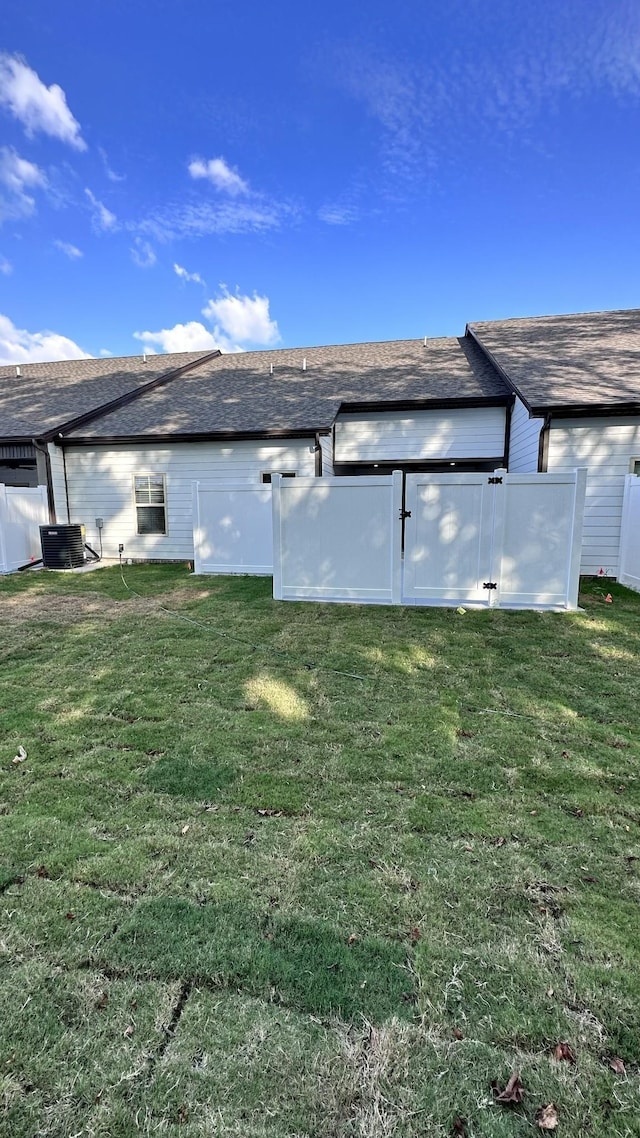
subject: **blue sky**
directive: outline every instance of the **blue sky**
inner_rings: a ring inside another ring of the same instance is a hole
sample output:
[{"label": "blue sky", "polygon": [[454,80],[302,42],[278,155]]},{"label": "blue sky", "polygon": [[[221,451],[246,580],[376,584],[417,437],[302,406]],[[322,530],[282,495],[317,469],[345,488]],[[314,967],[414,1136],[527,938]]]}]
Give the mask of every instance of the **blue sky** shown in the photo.
[{"label": "blue sky", "polygon": [[0,360],[5,361],[219,347],[225,349],[462,334],[466,320],[640,306],[640,6],[636,0],[371,0],[366,4],[332,0],[312,8],[297,1],[162,0],[4,0],[0,50]]}]

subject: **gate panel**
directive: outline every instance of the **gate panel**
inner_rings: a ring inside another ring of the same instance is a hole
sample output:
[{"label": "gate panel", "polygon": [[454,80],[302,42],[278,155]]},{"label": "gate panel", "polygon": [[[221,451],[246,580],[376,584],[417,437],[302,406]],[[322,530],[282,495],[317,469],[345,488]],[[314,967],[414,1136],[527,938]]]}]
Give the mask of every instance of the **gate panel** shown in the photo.
[{"label": "gate panel", "polygon": [[270,575],[273,571],[273,553],[271,487],[250,483],[220,484],[193,482],[194,553],[194,569],[196,573]]},{"label": "gate panel", "polygon": [[11,487],[0,485],[0,571],[8,572],[41,557],[39,525],[49,522],[49,515],[46,488],[41,486],[25,488]]},{"label": "gate panel", "polygon": [[411,517],[406,517],[403,598],[404,603],[491,605],[495,591],[483,586],[491,581],[491,566],[494,489],[487,473],[407,474],[406,480],[405,503]]},{"label": "gate panel", "polygon": [[508,474],[496,489],[495,531],[494,536],[495,563],[494,578],[497,582],[496,603],[503,607],[577,608],[583,511],[586,482],[586,470],[557,473]]},{"label": "gate panel", "polygon": [[620,569],[619,582],[640,592],[640,477],[630,474],[625,478],[625,483],[621,530],[620,557]]},{"label": "gate panel", "polygon": [[387,604],[400,602],[402,473],[396,472],[389,476],[342,477],[330,479],[310,478],[283,479],[280,475],[273,477],[274,565],[274,598]]}]

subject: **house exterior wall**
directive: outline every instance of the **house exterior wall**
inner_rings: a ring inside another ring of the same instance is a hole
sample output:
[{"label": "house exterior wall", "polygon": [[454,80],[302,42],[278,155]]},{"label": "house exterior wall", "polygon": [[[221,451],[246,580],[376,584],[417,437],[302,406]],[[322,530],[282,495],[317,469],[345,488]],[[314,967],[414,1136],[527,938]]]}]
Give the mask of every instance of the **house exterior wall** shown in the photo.
[{"label": "house exterior wall", "polygon": [[583,419],[552,420],[548,446],[548,471],[587,467],[588,471],[584,521],[581,572],[585,574],[597,574],[602,568],[607,576],[617,576],[619,571],[620,533],[625,476],[629,473],[631,457],[640,458],[640,417],[621,416]]},{"label": "house exterior wall", "polygon": [[342,414],[337,417],[335,431],[335,463],[352,461],[371,462],[452,459],[459,458],[478,459],[501,457],[504,453],[505,425],[505,407],[477,407],[363,414]]},{"label": "house exterior wall", "polygon": [[[314,439],[277,441],[242,441],[231,443],[181,443],[145,448],[135,445],[69,447],[66,451],[66,463],[70,521],[85,523],[88,544],[98,550],[99,534],[95,525],[96,516],[104,519],[102,538],[104,558],[118,557],[118,543],[124,544],[124,557],[151,559],[193,559],[192,481],[197,480],[211,482],[217,479],[227,482],[247,481],[259,483],[261,471],[295,471],[300,475],[315,475]],[[135,474],[165,474],[167,534],[138,534],[134,498],[133,479]]]},{"label": "house exterior wall", "polygon": [[333,443],[331,435],[327,436],[320,436],[319,440],[321,448],[322,458],[322,477],[334,477],[333,456]]},{"label": "house exterior wall", "polygon": [[69,520],[67,508],[64,461],[64,453],[61,448],[49,442],[48,449],[49,457],[56,519],[57,523],[66,524]]},{"label": "house exterior wall", "polygon": [[510,473],[523,473],[534,472],[538,471],[538,455],[539,435],[543,422],[543,418],[530,418],[528,411],[520,399],[516,397],[512,411],[510,429],[509,461],[508,466]]}]

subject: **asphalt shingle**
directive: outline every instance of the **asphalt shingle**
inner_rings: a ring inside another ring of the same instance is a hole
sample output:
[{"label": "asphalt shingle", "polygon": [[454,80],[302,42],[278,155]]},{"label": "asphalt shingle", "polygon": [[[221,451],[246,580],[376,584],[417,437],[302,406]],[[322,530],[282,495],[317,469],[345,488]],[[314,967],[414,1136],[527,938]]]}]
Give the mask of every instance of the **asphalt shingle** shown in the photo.
[{"label": "asphalt shingle", "polygon": [[366,405],[492,398],[508,398],[509,392],[503,380],[470,338],[438,339],[395,341],[227,354],[203,363],[183,376],[72,432],[69,437],[169,436],[173,435],[313,431],[331,428],[341,405]]},{"label": "asphalt shingle", "polygon": [[0,438],[39,438],[58,427],[115,399],[134,391],[157,378],[203,357],[204,352],[185,352],[168,355],[148,355],[145,364],[142,354],[131,357],[14,364],[0,367]]},{"label": "asphalt shingle", "polygon": [[552,410],[559,407],[612,407],[640,403],[640,309],[471,323],[470,328],[534,411]]}]

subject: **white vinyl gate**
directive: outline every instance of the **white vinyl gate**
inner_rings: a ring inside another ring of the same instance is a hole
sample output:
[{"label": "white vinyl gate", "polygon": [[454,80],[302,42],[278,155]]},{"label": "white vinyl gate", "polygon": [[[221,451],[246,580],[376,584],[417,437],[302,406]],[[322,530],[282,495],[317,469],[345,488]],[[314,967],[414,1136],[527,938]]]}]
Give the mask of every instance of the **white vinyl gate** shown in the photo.
[{"label": "white vinyl gate", "polygon": [[[306,599],[416,605],[457,605],[570,609],[577,607],[586,470],[543,474],[471,473],[406,475],[404,506],[402,500],[403,474],[358,478],[273,480],[274,558],[274,598],[279,599]],[[404,558],[401,550],[404,521]]]},{"label": "white vinyl gate", "polygon": [[636,475],[630,474],[626,476],[625,482],[621,528],[619,582],[631,588],[640,591],[640,478]]},{"label": "white vinyl gate", "polygon": [[194,569],[196,573],[271,575],[273,571],[273,558],[271,486],[237,482],[232,484],[193,482],[194,554]]},{"label": "white vinyl gate", "polygon": [[309,477],[290,479],[273,476],[273,520],[274,598],[279,599],[300,599],[389,604],[401,602],[401,544],[402,472],[386,476],[341,477],[324,479]]},{"label": "white vinyl gate", "polygon": [[0,573],[10,572],[28,563],[41,557],[41,550],[39,526],[48,523],[49,519],[46,487],[13,487],[0,484]]}]

